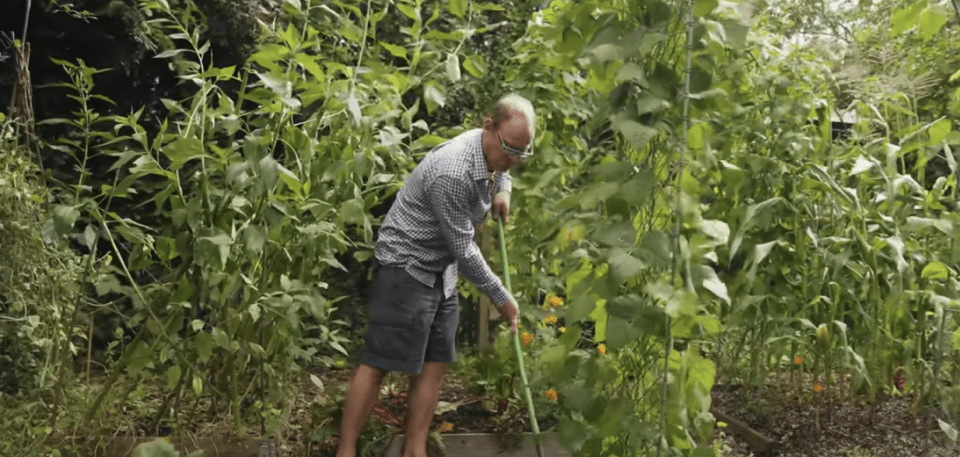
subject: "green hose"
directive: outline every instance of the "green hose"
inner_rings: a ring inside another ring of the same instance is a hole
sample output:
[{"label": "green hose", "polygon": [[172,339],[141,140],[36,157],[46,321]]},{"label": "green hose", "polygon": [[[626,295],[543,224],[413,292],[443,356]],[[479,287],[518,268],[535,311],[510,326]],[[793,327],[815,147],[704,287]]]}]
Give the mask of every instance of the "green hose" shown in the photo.
[{"label": "green hose", "polygon": [[[528,408],[528,412],[533,433],[534,443],[536,447],[538,457],[544,457],[542,446],[542,440],[535,413],[530,389],[525,372],[524,361],[521,346],[519,331],[514,334],[514,344],[520,369],[521,382]],[[503,223],[502,219],[498,219],[501,254],[504,266],[503,270],[504,278],[504,284],[508,292],[512,294],[509,271],[504,234]],[[518,310],[518,320],[519,318],[519,308]]]}]

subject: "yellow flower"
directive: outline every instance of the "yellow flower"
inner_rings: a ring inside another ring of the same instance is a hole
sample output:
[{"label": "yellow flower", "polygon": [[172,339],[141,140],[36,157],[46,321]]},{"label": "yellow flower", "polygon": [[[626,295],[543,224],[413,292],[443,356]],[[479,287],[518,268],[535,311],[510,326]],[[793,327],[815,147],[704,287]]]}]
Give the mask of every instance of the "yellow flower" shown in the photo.
[{"label": "yellow flower", "polygon": [[550,389],[546,391],[546,396],[548,400],[553,401],[557,401],[558,395],[557,396],[557,391],[554,389]]},{"label": "yellow flower", "polygon": [[796,365],[801,365],[802,363],[802,357],[798,356],[795,356],[793,359],[793,364]]},{"label": "yellow flower", "polygon": [[441,423],[439,430],[441,433],[445,433],[452,432],[453,430],[453,424],[449,422],[445,421]]},{"label": "yellow flower", "polygon": [[820,383],[818,382],[814,384],[813,388],[814,392],[819,393],[821,393],[824,389],[823,385]]},{"label": "yellow flower", "polygon": [[559,330],[562,334],[563,333],[566,331],[566,327],[564,326],[563,326],[559,328]]},{"label": "yellow flower", "polygon": [[532,342],[533,338],[531,334],[527,332],[523,332],[521,336],[521,340],[524,345],[528,345]]},{"label": "yellow flower", "polygon": [[551,314],[547,316],[544,321],[548,324],[555,324],[557,321],[557,316],[553,314]]},{"label": "yellow flower", "polygon": [[606,345],[602,343],[598,345],[598,351],[600,355],[605,355],[607,350]]},{"label": "yellow flower", "polygon": [[550,298],[549,302],[552,308],[553,307],[559,307],[563,305],[563,299],[559,297],[555,296],[554,296]]},{"label": "yellow flower", "polygon": [[722,421],[718,421],[717,424],[718,427],[721,428],[725,428],[729,425],[727,423]]}]

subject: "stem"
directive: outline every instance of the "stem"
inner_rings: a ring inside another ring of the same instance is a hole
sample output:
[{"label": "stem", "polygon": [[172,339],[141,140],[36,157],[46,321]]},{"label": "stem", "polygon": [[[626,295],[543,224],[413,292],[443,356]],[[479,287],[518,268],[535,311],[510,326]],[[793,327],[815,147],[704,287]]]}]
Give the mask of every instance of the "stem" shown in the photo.
[{"label": "stem", "polygon": [[[676,284],[680,259],[679,230],[680,232],[682,180],[685,165],[687,142],[687,133],[689,129],[689,101],[692,60],[693,30],[695,0],[688,0],[687,15],[687,24],[686,60],[683,117],[683,130],[682,134],[683,142],[680,152],[680,163],[676,183],[676,199],[674,211],[673,246],[674,251],[673,255],[672,284]],[[666,314],[665,319],[665,338],[664,345],[665,351],[663,377],[661,383],[660,426],[657,453],[657,457],[661,456],[665,439],[666,417],[666,404],[668,385],[670,352],[672,347],[671,318]]]},{"label": "stem", "polygon": [[228,370],[231,378],[230,382],[231,396],[231,407],[234,420],[235,431],[238,438],[242,436],[242,424],[240,411],[239,380],[238,381],[239,371],[236,361],[236,355],[234,352],[230,352],[228,356]]},{"label": "stem", "polygon": [[88,385],[90,382],[92,359],[92,339],[95,321],[96,310],[90,315],[90,320],[88,332],[88,348],[86,371],[86,381]]},{"label": "stem", "polygon": [[156,432],[163,417],[168,407],[171,400],[176,396],[179,400],[179,395],[181,391],[184,380],[187,378],[190,368],[188,367],[187,371],[179,379],[173,391],[170,392],[164,399],[162,405],[158,408],[157,413],[152,424],[148,432],[152,434]]},{"label": "stem", "polygon": [[350,91],[351,95],[356,82],[356,78],[366,50],[366,39],[368,32],[371,13],[371,0],[367,0],[366,14],[364,26],[364,32],[362,36],[360,52],[358,54],[357,61],[352,75],[351,76]]},{"label": "stem", "polygon": [[[101,405],[107,395],[110,391],[112,386],[116,383],[127,364],[127,359],[121,357],[110,376],[105,383],[96,399],[91,407],[83,417],[82,428],[85,428],[93,417],[98,413]],[[130,347],[142,342],[147,331],[146,327],[141,329],[130,343]]]},{"label": "stem", "polygon": [[960,25],[960,6],[958,6],[957,0],[952,0],[951,2],[956,14],[958,22],[958,25]]}]

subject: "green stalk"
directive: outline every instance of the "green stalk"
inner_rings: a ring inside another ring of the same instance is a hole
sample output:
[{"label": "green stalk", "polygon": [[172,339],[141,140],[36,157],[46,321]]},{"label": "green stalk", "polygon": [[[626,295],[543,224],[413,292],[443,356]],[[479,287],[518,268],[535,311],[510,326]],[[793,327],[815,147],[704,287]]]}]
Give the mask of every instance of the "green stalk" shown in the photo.
[{"label": "green stalk", "polygon": [[[519,332],[514,332],[514,346],[519,364],[521,381],[528,410],[535,445],[538,457],[543,457],[542,440],[534,408],[529,385],[526,375],[523,356],[520,343]],[[498,222],[501,253],[504,266],[504,283],[508,292],[512,294],[509,269],[502,218]]]}]

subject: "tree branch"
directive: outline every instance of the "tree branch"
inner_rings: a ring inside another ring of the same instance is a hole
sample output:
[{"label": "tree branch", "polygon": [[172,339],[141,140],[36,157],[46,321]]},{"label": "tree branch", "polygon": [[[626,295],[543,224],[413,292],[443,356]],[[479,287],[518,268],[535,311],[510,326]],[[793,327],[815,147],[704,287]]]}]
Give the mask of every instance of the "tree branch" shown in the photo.
[{"label": "tree branch", "polygon": [[958,26],[960,26],[960,5],[958,5],[957,0],[951,0],[951,3],[954,8],[958,21]]}]

